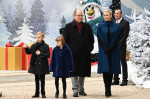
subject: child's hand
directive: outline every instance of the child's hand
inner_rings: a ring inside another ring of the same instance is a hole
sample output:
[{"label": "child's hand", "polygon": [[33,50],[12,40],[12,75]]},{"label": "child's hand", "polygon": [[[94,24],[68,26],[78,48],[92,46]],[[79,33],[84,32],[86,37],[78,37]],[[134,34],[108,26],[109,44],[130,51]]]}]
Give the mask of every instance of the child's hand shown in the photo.
[{"label": "child's hand", "polygon": [[71,70],[70,72],[72,72]]},{"label": "child's hand", "polygon": [[25,48],[29,48],[30,47],[26,44],[24,44]]},{"label": "child's hand", "polygon": [[38,49],[36,52],[36,55],[40,55],[40,51]]}]

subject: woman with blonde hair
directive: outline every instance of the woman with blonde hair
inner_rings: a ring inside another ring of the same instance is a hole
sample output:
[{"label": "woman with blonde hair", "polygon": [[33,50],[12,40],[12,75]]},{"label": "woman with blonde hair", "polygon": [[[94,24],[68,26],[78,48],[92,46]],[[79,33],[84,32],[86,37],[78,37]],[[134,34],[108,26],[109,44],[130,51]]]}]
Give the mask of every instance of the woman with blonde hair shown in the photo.
[{"label": "woman with blonde hair", "polygon": [[105,86],[105,96],[109,97],[110,95],[111,97],[111,86],[112,78],[113,74],[119,74],[121,73],[120,64],[120,50],[119,43],[120,27],[118,23],[113,22],[112,18],[112,14],[111,10],[105,10],[104,13],[104,22],[100,23],[99,22],[97,34],[99,46],[99,50],[98,65],[98,73],[103,73],[103,78]]}]

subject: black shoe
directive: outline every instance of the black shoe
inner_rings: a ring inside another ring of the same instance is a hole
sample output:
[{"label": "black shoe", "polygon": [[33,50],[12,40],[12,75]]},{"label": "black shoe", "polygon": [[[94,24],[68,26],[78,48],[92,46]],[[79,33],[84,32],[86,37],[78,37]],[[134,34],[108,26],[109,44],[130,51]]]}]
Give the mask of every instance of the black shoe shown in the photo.
[{"label": "black shoe", "polygon": [[74,92],[73,95],[73,97],[78,97],[78,92]]},{"label": "black shoe", "polygon": [[124,82],[124,81],[119,85],[122,86],[127,86],[127,82]]},{"label": "black shoe", "polygon": [[57,91],[55,95],[55,98],[58,98],[59,96],[59,92]]},{"label": "black shoe", "polygon": [[46,96],[44,95],[42,95],[42,98],[46,98]]},{"label": "black shoe", "polygon": [[105,96],[108,97],[112,96],[111,93],[111,92],[110,88],[106,89],[105,90]]},{"label": "black shoe", "polygon": [[112,96],[111,91],[111,85],[107,85],[107,87],[105,84],[105,96],[108,97]]},{"label": "black shoe", "polygon": [[67,96],[65,92],[63,95],[63,98],[67,98]]},{"label": "black shoe", "polygon": [[113,81],[111,85],[119,85],[119,81]]},{"label": "black shoe", "polygon": [[111,94],[111,91],[106,91],[105,94],[106,98],[107,97],[113,96]]},{"label": "black shoe", "polygon": [[32,96],[32,98],[36,98],[40,96],[36,94]]},{"label": "black shoe", "polygon": [[86,96],[87,94],[83,91],[84,92],[79,92],[79,95]]}]

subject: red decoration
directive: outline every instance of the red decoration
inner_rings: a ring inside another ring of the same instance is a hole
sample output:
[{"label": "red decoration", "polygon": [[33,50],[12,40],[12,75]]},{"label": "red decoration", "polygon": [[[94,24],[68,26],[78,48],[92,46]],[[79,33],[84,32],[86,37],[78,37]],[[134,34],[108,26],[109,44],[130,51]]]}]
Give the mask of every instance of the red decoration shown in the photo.
[{"label": "red decoration", "polygon": [[6,47],[23,47],[24,43],[22,41],[18,46],[14,46],[9,43],[6,44]]},{"label": "red decoration", "polygon": [[90,64],[92,65],[90,66],[98,64],[98,62],[95,62]]}]

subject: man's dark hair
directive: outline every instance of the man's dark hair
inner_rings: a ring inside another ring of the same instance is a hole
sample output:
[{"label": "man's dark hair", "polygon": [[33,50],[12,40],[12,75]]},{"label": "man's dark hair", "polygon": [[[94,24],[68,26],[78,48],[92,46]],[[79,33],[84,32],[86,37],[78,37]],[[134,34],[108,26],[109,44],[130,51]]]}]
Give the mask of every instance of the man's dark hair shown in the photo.
[{"label": "man's dark hair", "polygon": [[121,15],[122,14],[122,10],[121,9],[117,9],[114,11],[119,10],[120,10]]}]

